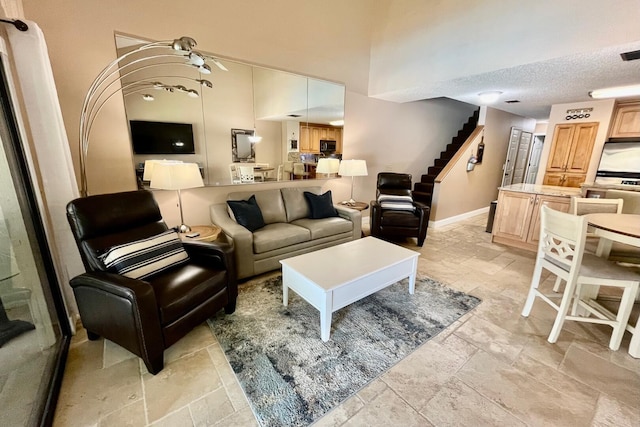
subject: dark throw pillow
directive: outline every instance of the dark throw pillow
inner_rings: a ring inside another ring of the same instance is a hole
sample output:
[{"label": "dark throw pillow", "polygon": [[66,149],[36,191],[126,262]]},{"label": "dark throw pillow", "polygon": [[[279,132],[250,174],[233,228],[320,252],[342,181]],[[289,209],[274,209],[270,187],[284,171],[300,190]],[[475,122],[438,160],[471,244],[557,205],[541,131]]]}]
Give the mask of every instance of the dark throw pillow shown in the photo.
[{"label": "dark throw pillow", "polygon": [[265,226],[265,223],[260,209],[257,203],[254,194],[248,200],[228,201],[227,202],[235,217],[236,222],[251,231],[254,231]]},{"label": "dark throw pillow", "polygon": [[321,195],[319,195],[305,191],[304,195],[308,203],[310,210],[310,219],[318,219],[339,216],[333,205],[331,192],[330,190]]}]

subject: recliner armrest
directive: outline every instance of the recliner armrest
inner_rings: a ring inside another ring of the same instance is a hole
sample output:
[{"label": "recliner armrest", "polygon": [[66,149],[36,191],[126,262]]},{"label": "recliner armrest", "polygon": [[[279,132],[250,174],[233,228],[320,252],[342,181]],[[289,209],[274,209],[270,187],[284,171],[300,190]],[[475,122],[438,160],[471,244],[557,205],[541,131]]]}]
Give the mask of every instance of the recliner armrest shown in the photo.
[{"label": "recliner armrest", "polygon": [[419,216],[429,218],[430,211],[430,207],[428,205],[418,201],[414,201],[413,204],[416,208],[416,212]]},{"label": "recliner armrest", "polygon": [[152,286],[147,282],[108,272],[101,271],[84,273],[71,279],[70,283],[77,301],[82,321],[85,328],[90,333],[102,336],[115,342],[152,364],[154,369],[162,367],[162,358],[164,343],[156,297]]},{"label": "recliner armrest", "polygon": [[236,283],[236,272],[234,254],[234,247],[233,242],[226,244],[219,244],[216,242],[208,242],[194,241],[192,242],[182,242],[185,248],[192,260],[197,263],[212,264],[222,270],[226,270],[229,277],[229,283]]},{"label": "recliner armrest", "polygon": [[141,280],[131,278],[114,273],[99,271],[101,272],[87,272],[75,277],[70,280],[71,287],[74,288],[85,286],[101,290],[102,291],[132,301],[150,299],[154,306],[156,306],[155,295],[153,288],[149,283]]}]

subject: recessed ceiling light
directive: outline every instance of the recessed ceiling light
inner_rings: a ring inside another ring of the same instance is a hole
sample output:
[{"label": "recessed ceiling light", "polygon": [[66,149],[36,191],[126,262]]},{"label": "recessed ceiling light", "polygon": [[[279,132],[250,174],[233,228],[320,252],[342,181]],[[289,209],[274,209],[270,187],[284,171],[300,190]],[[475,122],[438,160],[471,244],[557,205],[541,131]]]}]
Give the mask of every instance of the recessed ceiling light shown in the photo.
[{"label": "recessed ceiling light", "polygon": [[640,96],[640,84],[636,84],[638,85],[634,85],[615,87],[599,89],[589,92],[589,96],[594,99],[611,98],[625,97],[634,96]]},{"label": "recessed ceiling light", "polygon": [[497,101],[499,97],[502,93],[501,91],[486,91],[488,92],[483,92],[478,94],[481,103],[493,103]]},{"label": "recessed ceiling light", "polygon": [[334,121],[330,121],[329,124],[333,126],[343,126],[344,124],[344,120],[336,120]]},{"label": "recessed ceiling light", "polygon": [[154,101],[154,96],[150,94],[143,94],[142,97],[144,101]]}]

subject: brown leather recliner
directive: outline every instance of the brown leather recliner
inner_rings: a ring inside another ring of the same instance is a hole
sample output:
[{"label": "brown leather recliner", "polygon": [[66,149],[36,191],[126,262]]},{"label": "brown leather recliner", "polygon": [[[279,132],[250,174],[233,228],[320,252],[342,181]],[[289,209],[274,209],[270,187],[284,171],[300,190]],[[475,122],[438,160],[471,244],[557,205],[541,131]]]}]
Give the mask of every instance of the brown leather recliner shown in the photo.
[{"label": "brown leather recliner", "polygon": [[381,172],[377,177],[376,200],[371,201],[370,221],[371,235],[376,237],[385,238],[416,237],[418,246],[422,246],[426,237],[430,210],[429,206],[420,202],[413,201],[414,211],[387,209],[383,209],[378,201],[379,195],[411,196],[412,176],[408,174]]},{"label": "brown leather recliner", "polygon": [[73,200],[67,206],[67,216],[87,272],[70,280],[79,309],[82,322],[90,339],[95,340],[101,336],[116,343],[142,358],[150,373],[156,374],[163,369],[163,351],[222,308],[229,314],[235,311],[237,286],[232,245],[220,245],[202,242],[185,242],[184,246],[189,256],[189,261],[151,276],[145,280],[133,279],[106,269],[99,256],[113,246],[153,236],[168,230],[152,193],[148,191],[127,192],[92,196]]}]

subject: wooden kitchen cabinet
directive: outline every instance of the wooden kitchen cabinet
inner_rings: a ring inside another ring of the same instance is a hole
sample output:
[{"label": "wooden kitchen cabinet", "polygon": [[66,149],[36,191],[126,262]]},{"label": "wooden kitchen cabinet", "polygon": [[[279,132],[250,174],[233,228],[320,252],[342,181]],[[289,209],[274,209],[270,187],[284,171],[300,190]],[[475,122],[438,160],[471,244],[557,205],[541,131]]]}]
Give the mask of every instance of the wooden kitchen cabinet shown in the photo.
[{"label": "wooden kitchen cabinet", "polygon": [[320,140],[328,139],[336,141],[336,153],[342,153],[342,128],[333,127],[325,125],[308,123],[310,124],[300,124],[300,151],[308,153],[320,153]]},{"label": "wooden kitchen cabinet", "polygon": [[629,103],[622,103],[617,105],[614,115],[613,123],[610,135],[611,138],[619,138],[640,137],[640,102],[633,102]]},{"label": "wooden kitchen cabinet", "polygon": [[553,209],[565,212],[569,212],[570,196],[560,196],[527,192],[500,190],[496,210],[496,215],[494,220],[492,242],[513,246],[529,250],[536,251],[538,246],[540,229],[540,209],[542,205],[547,205]]},{"label": "wooden kitchen cabinet", "polygon": [[555,127],[552,143],[543,184],[568,187],[578,187],[585,181],[598,128],[598,122],[588,122],[590,123],[560,124]]}]

